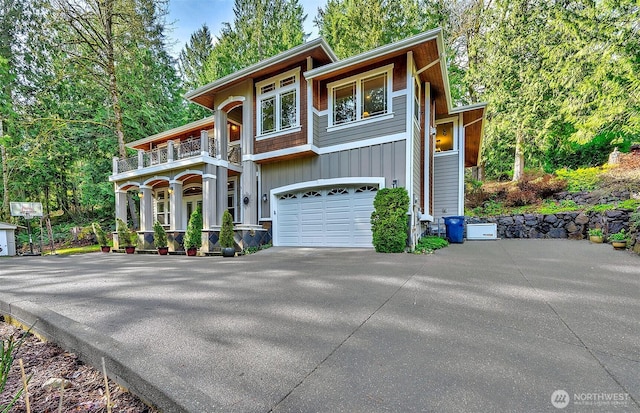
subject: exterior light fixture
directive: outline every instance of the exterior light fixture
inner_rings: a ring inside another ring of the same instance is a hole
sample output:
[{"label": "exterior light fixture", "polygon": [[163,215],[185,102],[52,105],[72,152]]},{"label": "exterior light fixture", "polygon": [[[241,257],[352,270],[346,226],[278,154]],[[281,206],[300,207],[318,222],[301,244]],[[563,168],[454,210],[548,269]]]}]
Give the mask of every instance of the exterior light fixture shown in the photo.
[{"label": "exterior light fixture", "polygon": [[397,188],[398,182],[397,178],[396,180],[395,178],[392,182],[392,188]]},{"label": "exterior light fixture", "polygon": [[266,193],[265,192],[262,196],[262,200],[263,202],[267,202],[267,200],[268,198]]}]

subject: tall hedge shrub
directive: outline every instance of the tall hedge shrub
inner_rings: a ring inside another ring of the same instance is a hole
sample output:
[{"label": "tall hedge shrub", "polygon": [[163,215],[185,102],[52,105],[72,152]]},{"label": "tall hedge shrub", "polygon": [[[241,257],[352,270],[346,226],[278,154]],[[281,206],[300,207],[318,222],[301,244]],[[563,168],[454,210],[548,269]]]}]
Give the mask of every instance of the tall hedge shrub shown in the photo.
[{"label": "tall hedge shrub", "polygon": [[189,220],[186,233],[184,238],[183,243],[185,249],[198,248],[202,246],[202,233],[203,221],[201,209],[200,207],[197,207],[192,213]]},{"label": "tall hedge shrub", "polygon": [[378,191],[374,200],[374,210],[371,216],[371,220],[373,236],[373,244],[376,251],[386,253],[396,253],[405,252],[408,228],[407,214],[409,207],[409,197],[405,188],[385,188]]}]

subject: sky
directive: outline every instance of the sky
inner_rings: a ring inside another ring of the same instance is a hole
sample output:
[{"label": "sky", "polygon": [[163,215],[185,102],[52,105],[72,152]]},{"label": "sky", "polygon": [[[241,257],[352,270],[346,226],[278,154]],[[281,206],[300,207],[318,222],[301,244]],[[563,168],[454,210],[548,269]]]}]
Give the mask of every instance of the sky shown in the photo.
[{"label": "sky", "polygon": [[[169,32],[171,52],[174,57],[178,56],[180,51],[189,40],[191,35],[206,22],[213,36],[219,36],[223,21],[232,23],[234,17],[233,10],[234,0],[169,0],[167,22],[172,25],[172,31]],[[327,1],[300,0],[307,17],[304,24],[304,31],[311,34],[309,39],[317,38],[318,30],[313,24],[313,20],[317,14],[318,8],[324,6]]]}]

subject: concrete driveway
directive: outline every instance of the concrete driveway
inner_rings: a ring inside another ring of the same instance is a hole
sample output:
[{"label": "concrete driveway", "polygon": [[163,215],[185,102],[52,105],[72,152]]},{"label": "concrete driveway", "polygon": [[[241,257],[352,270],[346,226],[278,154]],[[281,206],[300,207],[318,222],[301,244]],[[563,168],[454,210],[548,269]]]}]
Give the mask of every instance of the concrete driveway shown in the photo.
[{"label": "concrete driveway", "polygon": [[39,317],[38,327],[93,360],[98,355],[106,355],[113,374],[169,411],[280,412],[503,412],[607,411],[640,412],[640,257],[583,241],[539,240],[470,241],[425,256],[408,254],[377,254],[371,250],[335,249],[273,248],[253,255],[233,259],[168,256],[101,254],[65,257],[6,258],[0,260],[0,310],[27,322]]}]

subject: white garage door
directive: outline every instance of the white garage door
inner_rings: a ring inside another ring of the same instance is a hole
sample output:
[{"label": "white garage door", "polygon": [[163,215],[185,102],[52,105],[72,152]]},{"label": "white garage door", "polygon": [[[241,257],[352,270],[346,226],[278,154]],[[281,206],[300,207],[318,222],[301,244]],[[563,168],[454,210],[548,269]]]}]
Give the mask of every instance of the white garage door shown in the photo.
[{"label": "white garage door", "polygon": [[351,247],[372,247],[372,239],[370,219],[377,187],[372,185],[362,185],[358,186],[338,186],[309,189],[282,194],[278,196],[276,239],[281,246],[328,246]]}]

